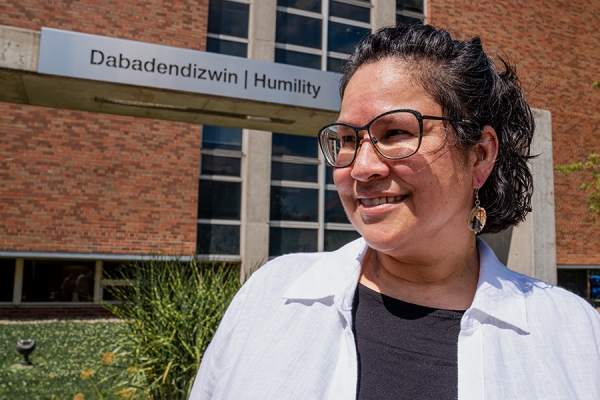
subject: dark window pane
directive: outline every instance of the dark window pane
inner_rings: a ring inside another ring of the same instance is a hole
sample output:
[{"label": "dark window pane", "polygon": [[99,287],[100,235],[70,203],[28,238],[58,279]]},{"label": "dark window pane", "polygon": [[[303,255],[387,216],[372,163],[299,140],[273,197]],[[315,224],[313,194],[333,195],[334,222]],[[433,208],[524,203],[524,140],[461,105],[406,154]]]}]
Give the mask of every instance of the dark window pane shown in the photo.
[{"label": "dark window pane", "polygon": [[321,69],[321,57],[317,55],[310,54],[292,51],[281,49],[275,49],[275,62],[309,68],[317,69]]},{"label": "dark window pane", "polygon": [[589,277],[590,285],[590,296],[588,296],[592,299],[600,299],[600,270],[598,269],[592,269],[594,270],[590,270],[590,279]]},{"label": "dark window pane", "polygon": [[272,162],[271,167],[271,180],[285,180],[309,182],[318,182],[318,165],[308,165],[276,162]]},{"label": "dark window pane", "polygon": [[587,270],[583,269],[558,269],[557,273],[558,277],[558,286],[562,287],[567,290],[580,296],[588,299],[587,280]]},{"label": "dark window pane", "polygon": [[333,167],[332,167],[328,165],[326,167],[326,183],[329,184],[333,184],[335,183],[333,177]]},{"label": "dark window pane", "polygon": [[130,261],[116,261],[118,262],[111,261],[103,261],[103,279],[128,279],[132,277],[131,269],[129,267]]},{"label": "dark window pane", "polygon": [[269,243],[269,256],[276,256],[284,254],[299,252],[317,252],[317,238],[318,233],[316,229],[276,228],[270,228]]},{"label": "dark window pane", "polygon": [[400,11],[401,10],[407,10],[415,12],[423,13],[423,0],[396,0],[396,9]]},{"label": "dark window pane", "polygon": [[201,174],[212,175],[240,176],[241,172],[241,159],[237,158],[215,156],[209,155],[201,155]]},{"label": "dark window pane", "polygon": [[[124,295],[130,298],[133,298],[134,294],[132,286],[107,286],[103,288],[102,300],[107,301],[117,300],[117,297],[113,294],[113,290],[114,290],[127,293]],[[119,298],[123,298],[120,295]]]},{"label": "dark window pane", "polygon": [[0,302],[12,302],[13,298],[14,277],[16,260],[14,259],[0,259]]},{"label": "dark window pane", "polygon": [[270,217],[271,220],[306,221],[314,222],[318,221],[318,189],[306,189],[271,186]]},{"label": "dark window pane", "polygon": [[298,45],[307,47],[321,49],[322,24],[320,19],[290,14],[278,11],[276,25],[276,42],[281,43]]},{"label": "dark window pane", "polygon": [[214,126],[204,125],[202,131],[202,148],[212,149],[241,150],[242,144],[242,129],[238,128],[234,128]]},{"label": "dark window pane", "polygon": [[401,24],[400,23],[408,25],[418,24],[422,24],[424,22],[420,19],[411,17],[398,14],[396,20],[397,24]]},{"label": "dark window pane", "polygon": [[244,38],[248,38],[248,26],[249,4],[244,4],[222,0],[210,0],[209,4],[208,33],[221,34]]},{"label": "dark window pane", "polygon": [[197,250],[198,254],[212,254],[235,255],[239,255],[240,243],[240,226],[217,225],[199,224],[198,226],[197,243]]},{"label": "dark window pane", "polygon": [[332,251],[336,250],[340,248],[344,245],[360,237],[359,232],[352,231],[330,230],[325,230],[324,235],[324,251]]},{"label": "dark window pane", "polygon": [[224,182],[200,180],[198,214],[198,218],[215,219],[225,219],[240,220],[241,191],[241,184],[236,182]]},{"label": "dark window pane", "polygon": [[336,58],[328,57],[327,62],[327,70],[333,72],[341,73],[345,64],[346,64],[346,60]]},{"label": "dark window pane", "polygon": [[357,21],[361,22],[370,23],[370,8],[357,6],[338,2],[334,1],[330,1],[330,15],[338,17]]},{"label": "dark window pane", "polygon": [[59,261],[37,260],[25,260],[24,265],[22,300],[24,302],[93,302],[95,261]]},{"label": "dark window pane", "polygon": [[344,210],[340,199],[337,191],[326,190],[325,195],[325,222],[340,223],[349,223],[349,221]]},{"label": "dark window pane", "polygon": [[277,3],[278,6],[285,7],[294,8],[302,10],[320,13],[321,11],[321,0],[278,0]]},{"label": "dark window pane", "polygon": [[328,50],[341,53],[351,53],[358,42],[366,35],[370,32],[370,29],[333,22],[329,21],[328,44]]},{"label": "dark window pane", "polygon": [[224,54],[234,56],[243,57],[247,57],[247,44],[220,39],[208,37],[206,51],[208,52]]},{"label": "dark window pane", "polygon": [[274,133],[272,140],[272,156],[294,156],[312,158],[317,158],[319,149],[317,139],[316,137],[312,137],[292,135]]}]

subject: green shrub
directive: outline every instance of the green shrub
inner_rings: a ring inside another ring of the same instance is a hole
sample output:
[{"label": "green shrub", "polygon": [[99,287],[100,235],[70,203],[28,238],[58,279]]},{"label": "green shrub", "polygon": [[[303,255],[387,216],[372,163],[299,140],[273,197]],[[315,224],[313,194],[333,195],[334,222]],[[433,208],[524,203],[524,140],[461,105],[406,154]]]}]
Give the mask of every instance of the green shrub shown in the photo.
[{"label": "green shrub", "polygon": [[113,286],[108,288],[110,294],[122,304],[118,305],[106,304],[106,308],[125,321],[117,339],[124,359],[131,360],[131,364],[122,369],[113,387],[113,392],[129,398],[176,399],[187,399],[203,354],[212,338],[227,307],[240,286],[238,267],[224,264],[204,264],[196,260],[190,262],[153,260],[133,263],[124,268],[120,279],[127,278],[133,283],[128,286]]}]

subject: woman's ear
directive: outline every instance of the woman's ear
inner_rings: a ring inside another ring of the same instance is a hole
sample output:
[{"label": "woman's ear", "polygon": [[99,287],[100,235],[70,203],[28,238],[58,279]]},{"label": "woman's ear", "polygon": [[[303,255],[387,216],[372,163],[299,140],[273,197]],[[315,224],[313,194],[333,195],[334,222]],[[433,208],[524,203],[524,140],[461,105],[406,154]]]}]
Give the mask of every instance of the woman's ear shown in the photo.
[{"label": "woman's ear", "polygon": [[494,129],[491,126],[487,125],[483,128],[483,132],[480,140],[478,144],[474,146],[473,150],[475,157],[473,161],[473,189],[479,189],[485,182],[493,169],[498,153],[498,138]]}]

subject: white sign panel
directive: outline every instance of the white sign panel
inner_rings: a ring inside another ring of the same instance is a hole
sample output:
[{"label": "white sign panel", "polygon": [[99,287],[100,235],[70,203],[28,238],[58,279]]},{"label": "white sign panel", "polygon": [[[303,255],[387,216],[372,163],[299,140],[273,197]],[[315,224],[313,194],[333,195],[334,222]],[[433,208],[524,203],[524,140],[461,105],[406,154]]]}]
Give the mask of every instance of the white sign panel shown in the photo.
[{"label": "white sign panel", "polygon": [[42,28],[38,73],[46,74],[198,93],[334,111],[339,111],[340,103],[338,86],[340,74],[286,65],[193,50],[47,28]]}]

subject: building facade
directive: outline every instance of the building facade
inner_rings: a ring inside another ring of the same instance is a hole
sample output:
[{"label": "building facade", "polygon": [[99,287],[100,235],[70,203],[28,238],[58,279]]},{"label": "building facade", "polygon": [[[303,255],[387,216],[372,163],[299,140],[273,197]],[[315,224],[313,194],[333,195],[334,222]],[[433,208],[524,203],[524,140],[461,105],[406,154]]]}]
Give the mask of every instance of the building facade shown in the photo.
[{"label": "building facade", "polygon": [[[590,86],[598,77],[599,56],[592,50],[600,40],[597,30],[600,5],[589,2],[574,5],[552,0],[541,5],[510,1],[487,3],[432,0],[232,0],[160,2],[118,1],[68,1],[48,2],[7,0],[0,4],[0,264],[0,317],[40,316],[94,312],[107,294],[104,288],[112,283],[105,275],[122,262],[153,256],[188,257],[195,253],[203,259],[239,263],[246,272],[275,256],[293,251],[331,251],[358,236],[346,218],[333,185],[332,176],[319,151],[316,136],[317,128],[336,119],[336,112],[331,109],[211,94],[119,82],[39,73],[40,32],[46,28],[228,56],[227,61],[263,60],[266,70],[281,65],[296,66],[299,73],[337,72],[355,44],[368,32],[400,22],[415,23],[422,21],[450,30],[456,38],[481,37],[487,52],[507,56],[517,67],[531,106],[541,110],[538,121],[546,127],[541,159],[557,165],[579,160],[600,147],[600,92]],[[551,167],[536,175],[541,196],[534,201],[534,209],[551,210],[523,228],[489,240],[507,251],[503,258],[510,266],[522,263],[524,253],[528,252],[532,269],[523,271],[556,282],[563,285],[587,298],[594,298],[594,277],[600,273],[600,234],[597,223],[587,223],[585,197],[571,177],[553,173]],[[541,267],[531,260],[552,255]],[[524,250],[517,245],[530,242]]]}]

